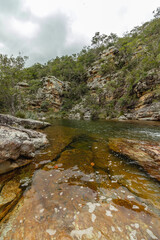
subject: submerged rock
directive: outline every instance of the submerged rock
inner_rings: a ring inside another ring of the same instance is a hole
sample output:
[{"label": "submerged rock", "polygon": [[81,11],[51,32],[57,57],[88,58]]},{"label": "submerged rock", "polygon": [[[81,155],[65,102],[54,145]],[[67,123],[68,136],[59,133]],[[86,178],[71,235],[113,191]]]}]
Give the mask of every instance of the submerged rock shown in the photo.
[{"label": "submerged rock", "polygon": [[[101,239],[105,240],[110,239],[122,240],[149,238],[151,234],[157,239],[159,235],[159,223],[156,216],[145,210],[143,205],[135,199],[133,195],[126,190],[126,195],[122,192],[122,188],[119,184],[119,188],[105,191],[95,180],[92,184],[96,187],[87,184],[87,177],[89,182],[89,180],[93,173],[88,174],[81,172],[81,166],[77,167],[77,159],[75,166],[70,168],[63,165],[60,169],[42,170],[36,171],[31,188],[25,193],[24,198],[19,203],[12,213],[8,221],[7,218],[1,223],[0,234],[2,240],[18,239],[47,239],[45,240],[53,239],[57,240],[78,239],[94,240]],[[63,163],[63,156],[65,163],[66,157],[71,160],[72,152],[67,151],[65,155],[64,153],[59,160],[59,162]],[[79,151],[76,151],[72,153],[74,157],[77,152],[79,157]],[[131,197],[134,199],[127,199],[127,196]],[[64,166],[64,171],[61,170]]]},{"label": "submerged rock", "polygon": [[20,183],[14,180],[10,180],[10,181],[6,183],[2,189],[0,196],[0,220],[4,217],[16,202],[19,198],[21,194],[22,190],[19,188],[20,184]]},{"label": "submerged rock", "polygon": [[6,124],[5,125],[23,126],[24,128],[37,129],[42,129],[51,125],[47,122],[39,121],[31,119],[24,119],[15,117],[10,115],[0,114],[0,126],[2,123],[2,125]]},{"label": "submerged rock", "polygon": [[160,181],[160,145],[159,143],[140,141],[136,140],[132,140],[120,138],[116,138],[114,139],[110,139],[109,142],[109,148],[115,152],[116,152],[129,158],[135,161],[147,171],[150,175],[152,177]]},{"label": "submerged rock", "polygon": [[11,170],[20,166],[22,166],[28,163],[28,160],[24,159],[25,160],[19,160],[16,162],[17,159],[21,157],[26,158],[30,158],[34,157],[35,153],[35,151],[46,145],[48,141],[45,134],[31,130],[24,129],[20,128],[16,128],[8,126],[0,126],[0,174],[7,172]]}]

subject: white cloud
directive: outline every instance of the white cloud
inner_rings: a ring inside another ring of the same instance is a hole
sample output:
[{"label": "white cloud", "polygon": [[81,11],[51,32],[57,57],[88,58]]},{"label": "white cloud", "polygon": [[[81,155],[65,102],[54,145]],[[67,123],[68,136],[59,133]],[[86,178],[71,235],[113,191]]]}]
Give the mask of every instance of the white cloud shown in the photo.
[{"label": "white cloud", "polygon": [[134,27],[152,18],[152,11],[156,9],[159,5],[159,0],[111,0],[57,0],[59,1],[51,0],[0,0],[0,52],[8,54],[16,54],[20,51],[25,55],[30,56],[30,63],[39,62],[43,63],[46,61],[59,55],[70,54],[80,51],[84,45],[89,45],[92,38],[97,31],[102,33],[109,34],[112,32],[121,35],[125,32],[130,30]]},{"label": "white cloud", "polygon": [[28,38],[34,38],[32,37],[36,36],[37,32],[39,28],[37,24],[35,24],[30,21],[21,21],[14,18],[12,18],[10,23],[12,27],[13,31],[17,32],[17,33],[23,37]]}]

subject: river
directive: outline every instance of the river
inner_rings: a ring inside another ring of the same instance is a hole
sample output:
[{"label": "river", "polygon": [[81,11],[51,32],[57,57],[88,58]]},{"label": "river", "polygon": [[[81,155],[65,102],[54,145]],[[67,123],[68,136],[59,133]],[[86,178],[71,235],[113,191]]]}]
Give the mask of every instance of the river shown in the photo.
[{"label": "river", "polygon": [[160,239],[160,186],[159,182],[153,179],[138,165],[133,161],[119,156],[108,149],[108,138],[114,138],[121,137],[125,138],[160,142],[160,123],[154,122],[127,122],[105,121],[86,121],[54,120],[51,127],[47,128],[43,131],[47,134],[50,144],[47,148],[38,153],[30,165],[17,170],[12,177],[12,181],[20,183],[21,194],[12,208],[1,222],[0,226],[0,240],[41,240],[45,239],[66,240],[70,239],[81,240],[96,239],[107,240],[141,240]]}]

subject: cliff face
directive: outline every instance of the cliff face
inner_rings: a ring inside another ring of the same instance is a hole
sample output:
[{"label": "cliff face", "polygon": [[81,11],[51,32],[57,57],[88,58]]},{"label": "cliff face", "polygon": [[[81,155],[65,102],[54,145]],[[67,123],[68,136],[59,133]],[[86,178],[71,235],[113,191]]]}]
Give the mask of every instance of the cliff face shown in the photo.
[{"label": "cliff face", "polygon": [[39,88],[37,92],[35,101],[32,104],[33,108],[41,108],[43,112],[49,108],[50,108],[55,112],[59,111],[62,104],[62,95],[64,90],[66,90],[68,85],[67,82],[63,82],[53,76],[49,77],[46,77],[42,78],[42,88]]},{"label": "cliff face", "polygon": [[66,82],[61,81],[55,77],[53,76],[49,76],[51,77],[44,77],[39,81],[41,82],[40,86],[36,89],[35,94],[31,93],[31,88],[30,84],[23,82],[19,83],[18,86],[19,89],[24,95],[25,108],[34,112],[46,112],[50,110],[54,112],[58,112],[60,110],[62,103],[62,98],[63,92],[67,90],[68,88],[68,83]]},{"label": "cliff face", "polygon": [[151,120],[160,121],[160,39],[160,34],[159,30],[160,24],[160,19],[158,19],[145,24],[136,34],[131,34],[124,38],[118,40],[115,45],[106,49],[101,53],[99,55],[98,60],[96,60],[88,70],[88,76],[87,85],[89,89],[88,93],[81,98],[81,101],[74,105],[70,111],[69,118],[94,118],[101,118],[110,119],[115,118],[123,120]]},{"label": "cliff face", "polygon": [[[69,117],[72,118],[88,118],[93,118],[96,106],[98,115],[94,117],[103,118],[118,118],[122,120],[128,119],[133,120],[160,120],[160,68],[155,68],[145,72],[145,76],[139,81],[131,86],[130,93],[126,93],[129,87],[121,69],[117,71],[108,74],[102,74],[100,71],[102,65],[109,62],[115,64],[119,55],[119,51],[114,46],[106,51],[106,50],[100,55],[99,60],[95,62],[93,66],[88,70],[88,78],[87,85],[89,88],[89,94],[83,97],[82,101],[74,106],[71,110]],[[125,59],[121,59],[118,61],[124,62]],[[132,55],[135,57],[135,54]]]},{"label": "cliff face", "polygon": [[98,41],[97,46],[93,46],[82,50],[79,54],[70,56],[64,56],[49,62],[41,69],[41,76],[48,75],[52,77],[43,77],[40,81],[35,79],[33,80],[29,79],[27,85],[24,82],[19,85],[20,89],[28,93],[24,100],[27,110],[40,113],[54,116],[57,111],[61,117],[74,119],[97,119],[95,118],[112,119],[114,118],[123,120],[160,120],[160,18],[156,18],[134,29],[123,37],[119,38],[113,34],[107,38],[108,43],[100,45],[101,37]]}]

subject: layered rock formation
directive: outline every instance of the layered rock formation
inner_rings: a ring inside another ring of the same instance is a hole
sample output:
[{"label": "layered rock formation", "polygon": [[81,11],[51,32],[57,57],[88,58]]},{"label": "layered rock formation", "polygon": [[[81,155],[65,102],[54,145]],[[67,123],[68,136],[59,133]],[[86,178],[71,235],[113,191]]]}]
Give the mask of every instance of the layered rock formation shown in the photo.
[{"label": "layered rock formation", "polygon": [[[35,153],[35,151],[46,145],[48,142],[46,135],[39,132],[28,130],[21,128],[16,128],[9,126],[0,126],[0,174],[7,172],[21,166],[23,166],[29,163],[30,162],[30,158],[34,157]],[[21,160],[18,158],[22,158]]]},{"label": "layered rock formation", "polygon": [[110,149],[117,153],[120,153],[118,154],[123,155],[133,160],[143,167],[145,171],[149,173],[152,177],[160,181],[160,143],[148,142],[134,140],[124,139],[110,139],[109,144]]},{"label": "layered rock formation", "polygon": [[[95,112],[95,108],[97,108],[96,113],[96,118],[120,118],[120,120],[144,120],[159,121],[160,119],[160,70],[159,68],[154,68],[145,72],[145,76],[138,81],[133,84],[125,79],[130,75],[125,76],[126,73],[121,70],[119,66],[128,65],[127,61],[124,57],[119,54],[119,50],[115,47],[111,47],[101,53],[98,60],[93,63],[92,67],[88,69],[88,78],[87,85],[90,91],[85,95],[84,95],[80,103],[77,104],[71,109],[69,117],[72,118],[78,119],[82,118],[87,119],[94,118]],[[137,51],[133,52],[132,56],[132,60],[144,49],[138,47]],[[135,73],[136,75],[136,68]]]},{"label": "layered rock formation", "polygon": [[49,108],[56,112],[59,110],[62,104],[62,98],[63,92],[67,90],[68,88],[68,83],[66,82],[61,81],[55,77],[53,76],[49,76],[51,77],[45,77],[41,79],[42,85],[42,87],[38,89],[37,93],[35,96],[34,100],[30,103],[30,107],[32,110],[39,109],[44,112],[48,110]]},{"label": "layered rock formation", "polygon": [[25,128],[36,129],[42,129],[49,126],[51,125],[47,122],[44,122],[31,119],[24,119],[15,117],[10,115],[0,114],[0,125],[4,125],[17,126],[17,127],[21,126]]},{"label": "layered rock formation", "polygon": [[50,124],[46,122],[42,122],[29,119],[22,119],[7,115],[0,114],[0,174],[1,174],[5,173],[14,169],[25,165],[31,162],[30,158],[34,157],[35,155],[36,150],[37,150],[45,146],[48,142],[46,135],[42,133],[24,128],[25,127],[33,129],[38,128],[44,128],[50,125]]}]

